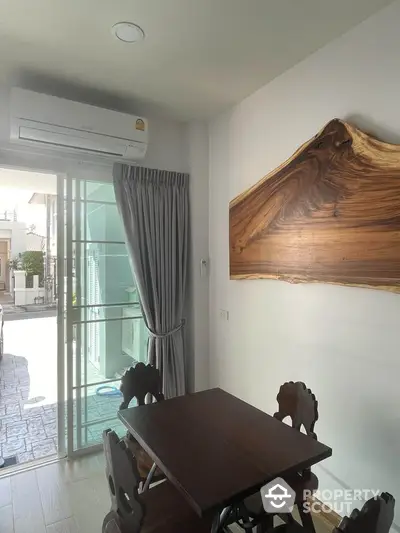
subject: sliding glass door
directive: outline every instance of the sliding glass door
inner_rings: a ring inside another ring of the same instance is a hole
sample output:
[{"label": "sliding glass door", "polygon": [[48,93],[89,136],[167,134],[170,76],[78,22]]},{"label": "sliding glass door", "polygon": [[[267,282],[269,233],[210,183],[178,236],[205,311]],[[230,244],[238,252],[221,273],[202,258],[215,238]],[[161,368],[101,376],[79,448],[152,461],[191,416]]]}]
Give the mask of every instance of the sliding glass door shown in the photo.
[{"label": "sliding glass door", "polygon": [[69,176],[62,179],[63,219],[58,222],[63,228],[62,248],[64,257],[62,283],[64,350],[66,366],[65,371],[67,450],[70,456],[100,443],[103,430],[109,427],[123,432],[117,418],[117,410],[122,400],[119,392],[120,378],[124,371],[136,361],[146,361],[148,339],[131,270],[121,222],[117,209],[112,183],[74,176]]}]

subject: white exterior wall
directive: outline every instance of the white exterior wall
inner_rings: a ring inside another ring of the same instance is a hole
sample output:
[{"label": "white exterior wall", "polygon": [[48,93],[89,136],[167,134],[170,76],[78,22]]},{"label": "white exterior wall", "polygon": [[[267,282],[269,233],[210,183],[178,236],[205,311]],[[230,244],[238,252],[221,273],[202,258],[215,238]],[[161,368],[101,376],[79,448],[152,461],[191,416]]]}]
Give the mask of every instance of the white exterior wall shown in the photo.
[{"label": "white exterior wall", "polygon": [[27,248],[27,243],[26,224],[21,222],[5,221],[0,221],[0,240],[5,239],[9,239],[11,243],[10,255],[10,259],[17,257],[19,253],[23,253]]}]

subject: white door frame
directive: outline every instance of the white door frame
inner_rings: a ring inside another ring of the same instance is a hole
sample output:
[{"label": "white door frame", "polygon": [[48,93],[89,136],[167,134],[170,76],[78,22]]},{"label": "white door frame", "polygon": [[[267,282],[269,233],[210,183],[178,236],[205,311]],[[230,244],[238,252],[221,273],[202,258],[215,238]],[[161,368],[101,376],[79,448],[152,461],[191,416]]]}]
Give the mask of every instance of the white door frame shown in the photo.
[{"label": "white door frame", "polygon": [[[2,145],[0,153],[0,168],[55,175],[57,180],[57,280],[58,294],[57,317],[57,427],[58,457],[63,459],[67,455],[72,458],[92,453],[103,448],[101,444],[68,453],[68,447],[66,443],[66,429],[67,435],[72,435],[71,428],[65,424],[66,404],[70,399],[65,397],[67,392],[66,383],[66,354],[64,308],[64,285],[65,281],[64,248],[65,244],[64,195],[64,181],[67,176],[82,172],[96,181],[112,182],[112,163],[93,160],[89,157],[86,162],[75,157],[63,156],[55,154],[35,152]],[[68,344],[72,347],[70,338]],[[72,309],[72,298],[70,304]]]}]

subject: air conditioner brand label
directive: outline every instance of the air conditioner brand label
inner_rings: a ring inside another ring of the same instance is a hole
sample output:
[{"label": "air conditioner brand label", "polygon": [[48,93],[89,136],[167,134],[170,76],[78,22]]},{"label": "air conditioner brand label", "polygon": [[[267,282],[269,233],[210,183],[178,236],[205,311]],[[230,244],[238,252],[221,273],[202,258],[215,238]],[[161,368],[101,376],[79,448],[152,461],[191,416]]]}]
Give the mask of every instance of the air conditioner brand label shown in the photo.
[{"label": "air conditioner brand label", "polygon": [[145,122],[141,119],[137,119],[136,122],[136,130],[141,131],[145,131]]}]

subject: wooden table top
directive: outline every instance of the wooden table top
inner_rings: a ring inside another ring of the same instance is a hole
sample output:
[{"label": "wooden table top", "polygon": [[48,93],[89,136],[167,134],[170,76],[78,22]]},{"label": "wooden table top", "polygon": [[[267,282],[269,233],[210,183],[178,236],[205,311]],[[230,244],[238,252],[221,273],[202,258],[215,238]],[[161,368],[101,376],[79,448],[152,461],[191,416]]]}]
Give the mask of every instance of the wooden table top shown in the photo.
[{"label": "wooden table top", "polygon": [[301,433],[230,394],[218,388],[120,411],[119,418],[173,484],[179,489],[196,512],[202,516],[208,511],[220,509],[257,491],[266,483],[276,478],[300,471],[332,455],[332,449]]}]

